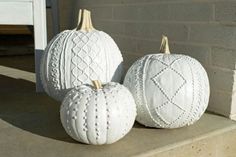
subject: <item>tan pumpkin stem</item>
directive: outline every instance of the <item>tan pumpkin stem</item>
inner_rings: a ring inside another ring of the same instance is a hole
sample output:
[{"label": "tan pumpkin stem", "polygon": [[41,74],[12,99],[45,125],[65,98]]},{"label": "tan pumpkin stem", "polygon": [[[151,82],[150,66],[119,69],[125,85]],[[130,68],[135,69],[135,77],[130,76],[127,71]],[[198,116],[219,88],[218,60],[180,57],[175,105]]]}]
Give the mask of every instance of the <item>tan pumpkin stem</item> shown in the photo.
[{"label": "tan pumpkin stem", "polygon": [[91,12],[85,9],[81,10],[80,8],[78,19],[78,25],[77,30],[79,30],[89,32],[93,30],[94,30],[94,28],[92,24],[91,16]]},{"label": "tan pumpkin stem", "polygon": [[164,36],[163,34],[162,39],[162,40],[160,48],[160,53],[170,54],[169,45],[167,36]]},{"label": "tan pumpkin stem", "polygon": [[[80,8],[79,12],[78,19],[77,27],[79,27],[79,26],[81,22],[82,14],[82,10]],[[79,28],[77,28],[77,29],[78,29]]]},{"label": "tan pumpkin stem", "polygon": [[102,87],[101,81],[97,80],[93,80],[92,82],[94,86],[95,89],[101,89]]}]

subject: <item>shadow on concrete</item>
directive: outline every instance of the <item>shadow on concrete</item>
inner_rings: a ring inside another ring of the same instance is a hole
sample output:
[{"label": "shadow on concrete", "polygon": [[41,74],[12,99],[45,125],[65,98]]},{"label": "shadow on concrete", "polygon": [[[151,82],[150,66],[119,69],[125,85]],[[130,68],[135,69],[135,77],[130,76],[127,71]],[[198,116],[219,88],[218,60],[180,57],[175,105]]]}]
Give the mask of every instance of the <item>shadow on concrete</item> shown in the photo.
[{"label": "shadow on concrete", "polygon": [[[26,71],[32,72],[34,71],[34,67],[28,66],[26,65],[34,64],[34,60],[27,59],[27,60],[31,62],[27,64],[24,64],[24,62],[27,58],[32,57],[33,57],[34,53],[34,38],[32,34],[33,33],[29,34],[29,31],[25,32],[27,29],[27,27],[31,29],[32,29],[32,27],[26,26],[14,26],[11,28],[12,26],[6,26],[6,30],[1,32],[4,33],[0,35],[0,64],[4,66],[9,66],[9,67],[21,69],[22,65]],[[18,32],[19,34],[12,34]],[[7,30],[8,28],[9,30],[8,32]],[[20,33],[25,33],[23,34]]]},{"label": "shadow on concrete", "polygon": [[0,56],[0,65],[13,68],[26,71],[29,72],[35,72],[35,71],[34,55],[33,54],[30,54],[26,55],[21,55],[5,56]]},{"label": "shadow on concrete", "polygon": [[140,123],[136,121],[133,127],[134,128],[139,129],[152,130],[162,130],[164,129],[151,127],[146,127]]},{"label": "shadow on concrete", "polygon": [[0,119],[8,123],[13,126],[32,133],[41,136],[67,142],[74,143],[76,142],[66,134],[61,124],[60,119],[59,111],[60,107],[60,103],[55,101],[49,97],[45,94],[39,94],[35,92],[35,84],[31,82],[24,80],[19,79],[15,79],[0,75]]},{"label": "shadow on concrete", "polygon": [[136,121],[133,127],[134,128],[147,128],[145,126],[141,124]]}]

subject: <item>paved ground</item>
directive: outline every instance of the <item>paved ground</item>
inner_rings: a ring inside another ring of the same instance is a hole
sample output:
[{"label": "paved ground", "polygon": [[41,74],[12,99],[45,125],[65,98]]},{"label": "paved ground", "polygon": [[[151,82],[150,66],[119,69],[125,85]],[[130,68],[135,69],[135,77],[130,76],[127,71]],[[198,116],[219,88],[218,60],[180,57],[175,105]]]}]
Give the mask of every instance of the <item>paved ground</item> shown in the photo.
[{"label": "paved ground", "polygon": [[[203,153],[214,156],[215,150],[218,150],[216,140],[223,140],[215,138],[216,137],[230,132],[234,134],[224,140],[231,145],[228,141],[236,136],[236,123],[222,117],[209,114],[204,115],[199,122],[192,126],[173,130],[168,130],[144,128],[143,126],[136,124],[132,130],[125,138],[114,144],[105,146],[91,146],[79,143],[71,139],[65,132],[61,125],[59,117],[59,110],[60,104],[44,94],[35,94],[35,83],[24,78],[31,77],[32,72],[34,71],[33,56],[24,56],[22,57],[0,57],[0,88],[0,157],[86,157],[94,156],[97,157],[115,156],[120,157],[150,154],[151,155],[172,149],[172,155],[170,155],[171,150],[163,156],[181,157],[183,155],[177,154],[173,150],[177,147],[181,148],[178,152],[186,152],[185,149],[192,149],[192,153],[199,156],[201,149],[208,148]],[[232,152],[236,148],[224,145],[219,148],[224,148],[226,152]],[[208,137],[212,140],[208,147],[204,146],[207,142]],[[204,140],[200,145],[193,145],[193,142]],[[14,74],[9,74],[15,68]],[[7,67],[12,67],[7,72]],[[189,151],[186,156],[191,156]],[[25,72],[18,70],[19,69],[24,70]],[[183,146],[192,146],[187,148]],[[11,76],[20,76],[14,77]]]}]

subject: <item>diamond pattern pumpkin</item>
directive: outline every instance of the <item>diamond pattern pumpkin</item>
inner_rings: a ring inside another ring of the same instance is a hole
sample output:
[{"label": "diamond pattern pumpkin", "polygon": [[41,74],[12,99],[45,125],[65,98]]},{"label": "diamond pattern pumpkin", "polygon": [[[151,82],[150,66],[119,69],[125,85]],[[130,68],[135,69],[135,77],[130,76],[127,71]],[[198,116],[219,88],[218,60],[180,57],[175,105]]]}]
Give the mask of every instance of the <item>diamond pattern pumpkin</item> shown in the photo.
[{"label": "diamond pattern pumpkin", "polygon": [[124,81],[124,85],[129,88],[135,99],[137,106],[137,121],[149,127],[166,128],[177,128],[192,124],[199,119],[207,107],[209,98],[209,83],[207,74],[201,64],[195,59],[185,55],[169,54],[169,47],[167,37],[163,37],[161,49],[162,54],[154,54],[145,56],[134,63],[128,71]]},{"label": "diamond pattern pumpkin", "polygon": [[76,86],[83,84],[90,84],[91,80],[98,79],[105,83],[110,81],[119,82],[121,78],[122,72],[122,65],[123,59],[119,49],[113,39],[107,34],[101,31],[94,29],[91,23],[90,12],[84,9],[83,14],[81,10],[80,12],[78,28],[73,30],[66,30],[62,32],[52,39],[47,47],[41,63],[41,78],[43,86],[46,92],[52,97],[57,100],[61,101],[64,97],[68,90]]}]

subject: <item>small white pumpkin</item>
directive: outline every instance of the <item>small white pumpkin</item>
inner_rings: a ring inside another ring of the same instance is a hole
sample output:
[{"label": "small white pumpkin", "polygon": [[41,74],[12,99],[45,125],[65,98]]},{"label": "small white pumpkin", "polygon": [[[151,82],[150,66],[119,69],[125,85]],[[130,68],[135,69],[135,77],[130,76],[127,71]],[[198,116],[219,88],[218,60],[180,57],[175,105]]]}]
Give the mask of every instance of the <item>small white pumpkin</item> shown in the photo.
[{"label": "small white pumpkin", "polygon": [[113,143],[117,141],[126,135],[131,129],[134,123],[136,115],[136,105],[132,96],[132,95],[126,87],[117,83],[108,83],[102,87],[98,81],[94,81],[95,88],[89,85],[82,85],[76,88],[71,90],[66,96],[62,104],[60,111],[60,115],[62,124],[67,133],[74,139],[83,143],[96,145],[109,144]]},{"label": "small white pumpkin", "polygon": [[61,102],[66,93],[72,88],[79,85],[84,84],[90,84],[91,80],[98,79],[104,82],[119,82],[121,78],[123,69],[122,65],[123,59],[119,49],[113,39],[109,35],[104,32],[96,30],[92,25],[90,12],[84,9],[83,13],[80,11],[78,28],[73,30],[66,30],[62,32],[55,37],[50,42],[47,47],[44,55],[41,62],[41,78],[43,86],[47,94],[57,100]]},{"label": "small white pumpkin", "polygon": [[209,97],[209,80],[206,72],[200,63],[195,59],[185,55],[174,54],[170,54],[167,36],[163,36],[161,47],[161,54],[152,54],[144,56],[133,64],[128,71],[123,84],[130,90],[134,97],[137,107],[137,115],[136,120],[145,126],[161,128],[177,128],[192,124],[201,117],[208,105]]}]

